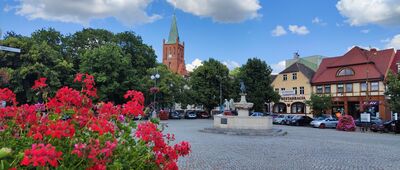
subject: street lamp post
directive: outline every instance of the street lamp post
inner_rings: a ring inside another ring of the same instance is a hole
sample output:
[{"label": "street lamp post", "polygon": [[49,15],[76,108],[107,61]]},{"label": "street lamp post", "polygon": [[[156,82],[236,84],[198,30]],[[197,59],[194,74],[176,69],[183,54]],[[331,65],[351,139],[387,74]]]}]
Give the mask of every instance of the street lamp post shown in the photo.
[{"label": "street lamp post", "polygon": [[[158,75],[158,70],[157,72],[149,77],[153,80],[154,80],[154,88],[158,87],[157,86],[157,79],[161,78],[160,77],[159,73]],[[154,102],[153,100],[154,106],[155,111],[157,107],[156,106],[156,98],[157,92],[154,92]]]}]

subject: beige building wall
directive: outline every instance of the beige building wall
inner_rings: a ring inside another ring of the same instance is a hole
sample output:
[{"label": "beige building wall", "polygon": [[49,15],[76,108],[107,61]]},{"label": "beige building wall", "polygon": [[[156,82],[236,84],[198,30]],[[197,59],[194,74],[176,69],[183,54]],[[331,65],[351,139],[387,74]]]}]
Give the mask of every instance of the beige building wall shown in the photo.
[{"label": "beige building wall", "polygon": [[[291,113],[291,104],[296,102],[300,102],[305,104],[306,100],[309,100],[311,95],[312,89],[312,85],[311,87],[310,80],[301,72],[294,72],[292,73],[284,73],[277,75],[277,76],[273,82],[272,85],[275,91],[275,89],[279,89],[279,93],[281,94],[281,99],[280,102],[285,103],[287,107],[286,106],[287,113]],[[293,90],[293,87],[297,87],[297,95],[283,96],[281,93],[281,89],[285,87],[285,90]],[[306,110],[304,111],[308,114],[311,113],[310,107],[306,105]],[[297,79],[293,81],[293,73],[297,73]],[[304,94],[300,94],[300,87],[304,87]],[[287,75],[287,80],[283,80],[284,75]],[[303,98],[301,99],[295,99],[297,98]]]}]

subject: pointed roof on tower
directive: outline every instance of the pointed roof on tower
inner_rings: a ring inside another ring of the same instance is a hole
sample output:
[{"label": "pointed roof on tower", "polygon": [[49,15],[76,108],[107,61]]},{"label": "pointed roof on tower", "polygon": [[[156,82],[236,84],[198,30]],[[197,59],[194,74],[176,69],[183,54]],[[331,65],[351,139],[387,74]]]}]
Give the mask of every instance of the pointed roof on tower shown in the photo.
[{"label": "pointed roof on tower", "polygon": [[179,42],[179,37],[177,23],[175,13],[174,14],[172,20],[171,26],[169,34],[169,38],[168,39],[167,44],[175,44],[177,39],[178,39]]}]

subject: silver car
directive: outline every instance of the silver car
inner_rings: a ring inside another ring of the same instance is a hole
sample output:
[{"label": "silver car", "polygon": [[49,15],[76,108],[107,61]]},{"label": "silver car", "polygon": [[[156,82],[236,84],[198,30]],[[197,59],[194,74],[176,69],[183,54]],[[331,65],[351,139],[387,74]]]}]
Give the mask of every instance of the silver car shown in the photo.
[{"label": "silver car", "polygon": [[325,119],[320,118],[320,119],[313,120],[310,124],[312,127],[325,128],[336,128],[337,124],[338,124],[338,120],[335,118],[323,118]]}]

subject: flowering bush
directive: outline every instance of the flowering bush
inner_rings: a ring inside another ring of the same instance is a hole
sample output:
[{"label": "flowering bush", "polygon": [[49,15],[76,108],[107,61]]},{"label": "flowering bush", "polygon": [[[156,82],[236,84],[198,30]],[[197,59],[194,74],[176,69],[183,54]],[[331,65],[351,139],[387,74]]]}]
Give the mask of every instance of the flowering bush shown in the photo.
[{"label": "flowering bush", "polygon": [[[190,151],[190,146],[188,142],[183,142],[170,146],[169,143],[174,140],[174,135],[169,134],[163,135],[156,123],[148,121],[136,125],[132,118],[143,114],[144,97],[142,93],[132,90],[128,91],[123,97],[129,101],[122,105],[115,105],[111,102],[97,104],[97,109],[93,109],[92,98],[96,97],[96,90],[93,76],[86,74],[78,74],[74,82],[82,82],[82,87],[81,91],[66,87],[59,89],[54,97],[46,99],[45,103],[31,105],[25,104],[17,107],[15,94],[8,89],[0,89],[0,99],[13,104],[0,109],[0,169],[30,169],[34,168],[45,169],[141,169],[177,169],[177,161],[180,156],[188,155]],[[40,78],[32,88],[41,91],[46,85],[46,78]]]},{"label": "flowering bush", "polygon": [[149,90],[151,94],[154,94],[159,92],[161,90],[159,88],[155,87],[151,87]]},{"label": "flowering bush", "polygon": [[339,117],[339,121],[337,126],[336,128],[337,130],[346,131],[355,131],[356,129],[355,123],[353,117],[349,115],[347,115]]}]

